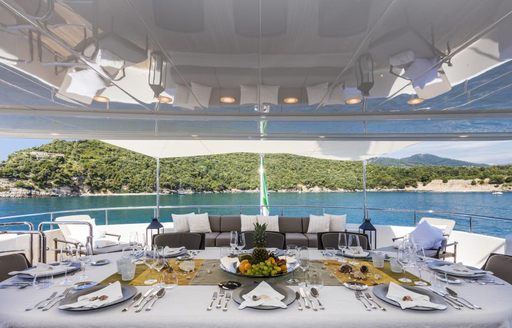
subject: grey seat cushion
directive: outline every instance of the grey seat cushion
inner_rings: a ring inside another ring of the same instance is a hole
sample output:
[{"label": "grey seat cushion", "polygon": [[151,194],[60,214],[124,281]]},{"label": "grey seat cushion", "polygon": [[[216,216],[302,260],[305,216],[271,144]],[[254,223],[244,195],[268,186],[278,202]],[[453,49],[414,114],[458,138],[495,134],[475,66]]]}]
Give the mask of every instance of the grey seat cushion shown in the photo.
[{"label": "grey seat cushion", "polygon": [[241,220],[239,215],[227,215],[225,216],[221,216],[221,232],[240,231],[241,231]]},{"label": "grey seat cushion", "polygon": [[308,241],[308,247],[313,248],[317,248],[318,246],[318,241],[317,234],[306,234],[308,233],[304,234],[307,237]]},{"label": "grey seat cushion", "polygon": [[160,247],[165,247],[165,246],[173,248],[181,247],[185,247],[189,250],[195,250],[204,249],[205,233],[190,233],[186,232],[184,233],[167,233],[156,235],[154,238],[154,244]]},{"label": "grey seat cushion", "polygon": [[215,247],[216,245],[216,240],[217,236],[221,233],[217,232],[213,232],[211,233],[205,233],[205,247]]},{"label": "grey seat cushion", "polygon": [[106,247],[100,248],[94,248],[93,251],[94,254],[104,254],[111,253],[120,252],[125,248],[129,247],[131,245],[128,243],[119,243],[121,244]]},{"label": "grey seat cushion", "polygon": [[213,232],[221,232],[221,216],[217,215],[211,215],[210,214],[209,219],[211,230]]},{"label": "grey seat cushion", "polygon": [[286,244],[287,246],[291,245],[295,245],[299,247],[308,247],[308,238],[302,233],[286,233]]},{"label": "grey seat cushion", "polygon": [[[278,232],[271,232],[267,231],[265,234],[266,242],[266,247],[271,248],[285,249],[285,234]],[[250,231],[248,231],[243,233],[245,237],[246,245],[245,249],[250,249],[254,247],[254,232]]]},{"label": "grey seat cushion", "polygon": [[28,261],[23,254],[11,254],[7,255],[0,256],[0,282],[11,277],[8,273],[12,271],[21,271],[27,269],[29,266]]},{"label": "grey seat cushion", "polygon": [[279,231],[283,233],[301,233],[302,231],[302,218],[294,217],[279,217]]},{"label": "grey seat cushion", "polygon": [[216,237],[215,246],[218,247],[229,247],[230,245],[230,232],[222,232]]}]

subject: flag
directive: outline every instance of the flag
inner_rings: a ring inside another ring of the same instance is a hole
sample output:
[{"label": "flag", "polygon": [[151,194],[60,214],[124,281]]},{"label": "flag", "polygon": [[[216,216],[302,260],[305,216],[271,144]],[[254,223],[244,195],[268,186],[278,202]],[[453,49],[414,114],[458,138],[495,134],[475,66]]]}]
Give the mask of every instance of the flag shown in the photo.
[{"label": "flag", "polygon": [[264,169],[264,154],[260,154],[260,166],[259,170],[260,178],[260,214],[266,216],[270,215],[269,214],[269,205],[268,194],[266,177]]}]

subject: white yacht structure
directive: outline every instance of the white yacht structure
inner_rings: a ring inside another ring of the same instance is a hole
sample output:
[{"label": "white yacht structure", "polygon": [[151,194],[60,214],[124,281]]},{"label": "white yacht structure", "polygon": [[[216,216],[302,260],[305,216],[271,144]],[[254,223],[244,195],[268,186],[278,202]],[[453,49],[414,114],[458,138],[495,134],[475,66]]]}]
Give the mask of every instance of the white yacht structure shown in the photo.
[{"label": "white yacht structure", "polygon": [[[512,1],[491,0],[151,0],[0,0],[0,136],[53,139],[95,139],[159,159],[177,157],[246,152],[261,154],[286,153],[335,160],[365,160],[423,141],[512,140]],[[369,237],[371,249],[392,250],[394,240],[409,233],[425,218],[443,218],[464,222],[463,230],[458,223],[445,236],[445,248],[436,256],[482,268],[491,253],[512,254],[512,241],[472,232],[472,224],[479,219],[510,230],[512,218],[496,218],[474,213],[444,213],[414,209],[370,209],[366,203],[352,206],[364,210],[360,223],[344,225],[345,232],[361,232]],[[124,208],[100,208],[17,215],[0,218],[0,253],[24,251],[31,262],[53,262],[59,239],[73,234],[72,214],[85,215],[86,243],[97,246],[107,232],[117,236],[117,247],[130,242],[132,233],[146,234],[149,221],[135,224],[108,224],[108,215],[114,211],[142,209],[136,206]],[[360,314],[365,325],[402,326],[512,326],[508,282],[504,293],[497,295],[495,322],[478,316],[477,310],[446,320],[438,316],[428,322],[396,309],[398,319]],[[101,325],[108,311],[99,313],[97,317],[65,320],[56,307],[46,312],[56,317],[44,317],[45,312],[23,312],[21,302],[11,314],[0,310],[0,326]],[[195,312],[191,299],[185,298],[187,318],[174,314],[177,324],[196,328],[206,323],[225,328],[229,321],[219,312]],[[372,225],[368,210],[411,214],[411,226]],[[163,223],[162,232],[178,228],[167,218],[160,217],[160,208],[201,213],[201,206],[160,206],[159,174],[157,169],[155,206],[148,206]],[[207,246],[226,246],[230,228],[214,228],[215,222],[232,222],[231,218],[209,216],[213,237],[206,235]],[[332,327],[340,321],[301,316],[305,311],[287,321],[278,321],[285,327],[316,324]],[[305,247],[316,248],[305,224],[314,218],[296,218],[299,226],[283,233],[305,241]],[[349,305],[336,301],[330,286],[320,291],[328,296],[325,313]],[[260,208],[260,204],[223,205],[239,217],[247,208]],[[270,319],[251,312],[247,327],[271,323]],[[110,325],[147,324],[128,314]],[[99,211],[105,214],[104,226],[87,219]],[[235,309],[228,311],[243,325],[243,312]],[[157,327],[166,321],[141,313]],[[322,206],[322,212],[345,209],[334,204]],[[487,310],[496,305],[482,295]],[[200,321],[211,313],[216,320]],[[5,294],[0,289],[0,300],[7,303]],[[155,307],[160,319],[166,315]]]}]

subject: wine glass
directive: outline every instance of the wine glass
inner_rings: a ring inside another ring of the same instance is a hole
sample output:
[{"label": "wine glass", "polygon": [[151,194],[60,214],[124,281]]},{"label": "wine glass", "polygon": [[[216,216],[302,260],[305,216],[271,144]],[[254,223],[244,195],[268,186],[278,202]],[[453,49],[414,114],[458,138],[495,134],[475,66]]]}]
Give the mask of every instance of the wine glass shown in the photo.
[{"label": "wine glass", "polygon": [[162,284],[161,276],[161,272],[162,270],[166,265],[166,260],[163,255],[163,247],[156,247],[154,251],[154,257],[153,266],[152,264],[153,269],[157,271],[160,278],[159,284]]},{"label": "wine glass", "polygon": [[230,256],[234,256],[235,254],[235,250],[238,245],[238,232],[236,231],[231,231],[230,234],[230,242],[231,252]]},{"label": "wine glass", "polygon": [[[144,260],[144,264],[149,268],[150,272],[154,270],[156,265],[158,261],[158,253],[156,249],[152,250],[150,246],[146,246],[146,250]],[[153,278],[149,278],[144,281],[144,284],[148,285],[152,285],[158,282],[158,280]]]},{"label": "wine glass", "polygon": [[[84,252],[79,256],[79,260],[81,264],[82,272],[80,276],[80,281],[84,281],[88,278],[86,274],[86,270],[87,264],[91,263],[93,253],[92,250],[90,243],[87,243],[84,247]],[[77,250],[78,253],[81,250]]]},{"label": "wine glass", "polygon": [[304,275],[304,282],[300,284],[303,284],[306,288],[307,286],[307,272],[309,269],[310,264],[309,257],[309,251],[307,247],[300,247],[298,253],[299,262],[299,266],[301,269]]},{"label": "wine glass", "polygon": [[[341,255],[345,255],[345,253],[347,249],[347,234],[345,233],[339,233],[338,236],[338,248],[341,254]],[[343,263],[346,262],[346,259],[340,257],[339,262]]]},{"label": "wine glass", "polygon": [[132,246],[136,246],[139,242],[139,237],[137,232],[135,232],[131,231],[129,237],[129,245]]},{"label": "wine glass", "polygon": [[[296,245],[290,244],[291,245],[287,245],[286,256],[292,258],[293,262],[297,260],[298,248]],[[292,277],[285,282],[290,285],[296,284],[299,282],[298,281],[295,277],[295,270],[293,270],[292,273]]]},{"label": "wine glass", "polygon": [[246,246],[245,234],[244,233],[240,233],[238,237],[238,240],[236,248],[239,254],[240,254],[240,251],[244,249]]},{"label": "wine glass", "polygon": [[64,245],[60,247],[60,256],[59,260],[62,265],[66,266],[65,275],[64,280],[60,281],[60,285],[67,286],[71,285],[74,282],[68,276],[68,272],[73,262],[73,251],[69,245]]}]

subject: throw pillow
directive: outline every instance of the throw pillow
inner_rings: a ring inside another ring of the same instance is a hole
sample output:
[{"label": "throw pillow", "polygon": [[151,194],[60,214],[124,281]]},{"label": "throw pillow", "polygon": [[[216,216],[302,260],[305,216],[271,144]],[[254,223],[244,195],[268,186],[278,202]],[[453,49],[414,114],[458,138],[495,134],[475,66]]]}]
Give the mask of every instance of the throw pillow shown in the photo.
[{"label": "throw pillow", "polygon": [[266,216],[258,215],[257,218],[258,223],[263,224],[267,223],[267,227],[266,231],[279,232],[279,220],[277,215],[273,216]]},{"label": "throw pillow", "polygon": [[190,230],[188,222],[188,217],[192,215],[194,215],[194,213],[189,213],[187,214],[172,214],[172,218],[174,223],[174,231],[177,232],[189,232]]},{"label": "throw pillow", "polygon": [[323,215],[310,215],[309,218],[309,223],[307,232],[308,234],[313,233],[318,233],[327,232],[329,231],[330,223],[330,218]]},{"label": "throw pillow", "polygon": [[420,222],[410,234],[410,237],[414,242],[417,246],[421,247],[426,250],[429,249],[435,249],[440,247],[444,238],[442,230],[438,228],[434,227],[424,220],[423,222]]},{"label": "throw pillow", "polygon": [[244,215],[242,214],[240,215],[241,219],[241,230],[242,232],[249,231],[254,231],[254,225],[257,221],[257,216],[255,215]]},{"label": "throw pillow", "polygon": [[347,216],[346,214],[342,215],[326,214],[323,215],[328,218],[330,223],[329,230],[329,231],[334,232],[341,232],[346,230],[346,220]]},{"label": "throw pillow", "polygon": [[191,233],[210,233],[212,232],[209,219],[208,213],[200,213],[202,214],[197,214],[191,215],[187,217],[188,226]]}]

